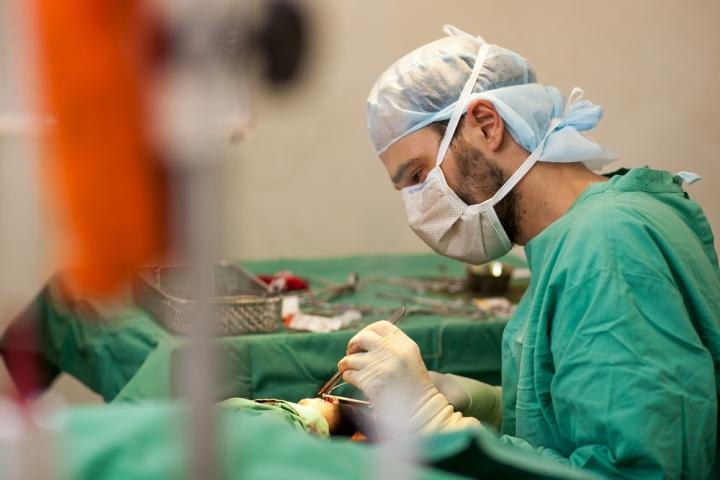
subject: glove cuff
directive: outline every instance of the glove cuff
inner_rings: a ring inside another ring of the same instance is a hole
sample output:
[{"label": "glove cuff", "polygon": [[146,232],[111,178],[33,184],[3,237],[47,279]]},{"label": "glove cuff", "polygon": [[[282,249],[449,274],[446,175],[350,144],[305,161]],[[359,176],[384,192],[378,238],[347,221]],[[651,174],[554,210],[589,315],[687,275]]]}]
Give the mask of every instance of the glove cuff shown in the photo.
[{"label": "glove cuff", "polygon": [[476,427],[481,425],[477,419],[469,417],[463,417],[461,413],[455,412],[445,396],[438,391],[436,387],[432,386],[422,395],[416,407],[415,414],[411,417],[410,422],[411,428],[418,431],[429,432]]}]

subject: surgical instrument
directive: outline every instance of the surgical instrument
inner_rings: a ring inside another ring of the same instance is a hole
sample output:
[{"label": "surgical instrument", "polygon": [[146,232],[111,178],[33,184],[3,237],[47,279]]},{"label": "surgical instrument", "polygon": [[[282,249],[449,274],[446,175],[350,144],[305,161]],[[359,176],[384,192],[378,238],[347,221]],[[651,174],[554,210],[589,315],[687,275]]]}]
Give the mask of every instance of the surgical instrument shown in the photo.
[{"label": "surgical instrument", "polygon": [[[318,395],[323,398],[334,388],[342,376],[342,373],[339,369],[322,387],[318,392]],[[395,324],[406,315],[407,310],[403,305],[394,312],[388,320],[389,323]]]}]

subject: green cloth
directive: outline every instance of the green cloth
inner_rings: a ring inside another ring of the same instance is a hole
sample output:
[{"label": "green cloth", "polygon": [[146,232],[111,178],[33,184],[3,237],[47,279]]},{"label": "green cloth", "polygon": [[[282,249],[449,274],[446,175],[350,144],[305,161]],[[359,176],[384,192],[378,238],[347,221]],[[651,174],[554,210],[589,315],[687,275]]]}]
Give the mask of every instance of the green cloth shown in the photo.
[{"label": "green cloth", "polygon": [[700,207],[685,195],[678,180],[668,173],[640,167],[614,176],[608,181],[590,185],[566,214],[526,244],[526,251],[532,275],[531,284],[503,335],[503,385],[504,407],[503,430],[509,443],[537,448],[543,455],[608,476],[627,478],[708,478],[715,450],[717,421],[717,398],[720,385],[720,274],[711,231]]},{"label": "green cloth", "polygon": [[[179,358],[187,339],[168,333],[140,308],[126,305],[113,308],[100,307],[81,302],[68,303],[62,299],[52,282],[45,287],[25,313],[13,325],[36,322],[41,341],[40,350],[46,362],[74,376],[107,401],[135,401],[167,398],[174,395],[173,372],[183,368]],[[325,334],[301,333],[289,331],[219,338],[220,358],[226,367],[219,399],[231,397],[260,398],[279,398],[294,401],[313,395],[334,372],[337,362],[344,354],[347,342],[355,332],[347,330]],[[500,382],[500,340],[506,321],[483,321],[413,314],[399,324],[420,346],[429,368],[442,372],[450,372],[496,384]],[[341,303],[356,303],[393,308],[399,301],[378,298],[376,293],[392,291],[407,293],[404,289],[386,285],[362,283],[370,277],[464,275],[464,264],[434,255],[393,255],[301,260],[284,259],[242,263],[253,272],[271,273],[288,269],[301,276],[337,283],[343,283],[351,271],[359,273],[362,287],[358,293],[337,299]],[[509,256],[506,261],[521,267],[525,263]],[[2,351],[12,348],[4,335]],[[367,322],[378,320],[378,316],[366,318]]]},{"label": "green cloth", "polygon": [[[57,442],[58,478],[118,480],[133,479],[144,480],[181,479],[186,477],[190,434],[181,405],[164,403],[118,404],[69,409],[61,415]],[[345,441],[331,441],[307,434],[289,411],[281,408],[248,402],[218,409],[218,454],[221,478],[250,480],[259,479],[287,479],[308,480],[377,478],[379,461],[389,468],[387,448]],[[584,472],[559,465],[532,452],[518,451],[503,444],[494,436],[480,429],[422,438],[418,446],[420,463],[408,478],[427,479],[456,479],[466,477],[492,479],[584,479],[593,478]],[[9,464],[0,451],[0,473]]]},{"label": "green cloth", "polygon": [[329,427],[327,421],[318,410],[282,400],[275,399],[251,400],[240,398],[232,398],[219,403],[220,407],[225,410],[240,412],[251,412],[257,415],[275,418],[285,422],[298,429],[324,437],[330,436]]},{"label": "green cloth", "polygon": [[160,340],[168,336],[152,319],[150,315],[128,302],[123,306],[99,311],[86,301],[69,299],[62,292],[57,278],[52,278],[22,314],[17,317],[3,334],[0,349],[6,362],[13,352],[34,352],[38,366],[44,367],[50,381],[62,371],[75,377],[93,391],[101,395],[105,401],[112,401],[143,364],[148,354],[159,346]]}]

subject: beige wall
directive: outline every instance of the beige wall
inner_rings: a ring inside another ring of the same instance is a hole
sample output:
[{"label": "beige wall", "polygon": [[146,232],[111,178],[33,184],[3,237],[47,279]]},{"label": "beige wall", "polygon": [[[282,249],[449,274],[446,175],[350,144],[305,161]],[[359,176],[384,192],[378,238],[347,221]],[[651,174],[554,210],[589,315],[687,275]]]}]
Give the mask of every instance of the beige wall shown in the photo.
[{"label": "beige wall", "polygon": [[316,51],[304,85],[290,95],[270,96],[261,92],[255,97],[256,131],[236,150],[225,174],[226,203],[224,255],[228,257],[322,256],[380,252],[427,251],[406,226],[399,196],[392,188],[372,150],[365,128],[365,98],[376,76],[398,57],[424,43],[440,37],[443,23],[451,23],[525,55],[537,69],[540,81],[568,90],[575,85],[585,88],[586,97],[605,107],[605,119],[592,135],[620,156],[619,166],[649,165],[674,171],[694,170],[706,178],[688,190],[704,207],[712,223],[720,230],[720,193],[717,184],[720,168],[717,152],[720,145],[720,94],[716,84],[720,74],[720,3],[715,0],[506,1],[320,0],[308,2],[315,16]]}]

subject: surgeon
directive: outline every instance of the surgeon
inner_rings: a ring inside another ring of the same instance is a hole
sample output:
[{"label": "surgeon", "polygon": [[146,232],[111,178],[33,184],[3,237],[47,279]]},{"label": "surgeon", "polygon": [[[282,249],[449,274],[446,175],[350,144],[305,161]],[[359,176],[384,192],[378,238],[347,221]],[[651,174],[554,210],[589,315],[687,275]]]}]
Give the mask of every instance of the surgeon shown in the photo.
[{"label": "surgeon", "polygon": [[605,176],[594,172],[615,159],[605,148],[580,134],[598,125],[603,109],[583,98],[580,88],[565,96],[556,88],[539,83],[533,68],[518,54],[448,26],[446,37],[423,46],[397,61],[378,78],[367,100],[368,128],[376,150],[404,204],[409,227],[437,253],[476,265],[506,255],[513,244],[524,246],[532,276],[531,283],[503,334],[501,388],[457,377],[450,379],[471,395],[472,413],[453,408],[425,367],[418,346],[398,328],[385,321],[368,326],[352,339],[340,364],[344,380],[357,386],[379,408],[393,392],[405,392],[410,427],[425,432],[482,426],[499,428],[504,441],[603,476],[627,478],[708,478],[715,454],[720,376],[720,273],[711,229],[700,206],[685,193],[682,185],[699,179],[696,175],[643,168],[624,169]]}]

